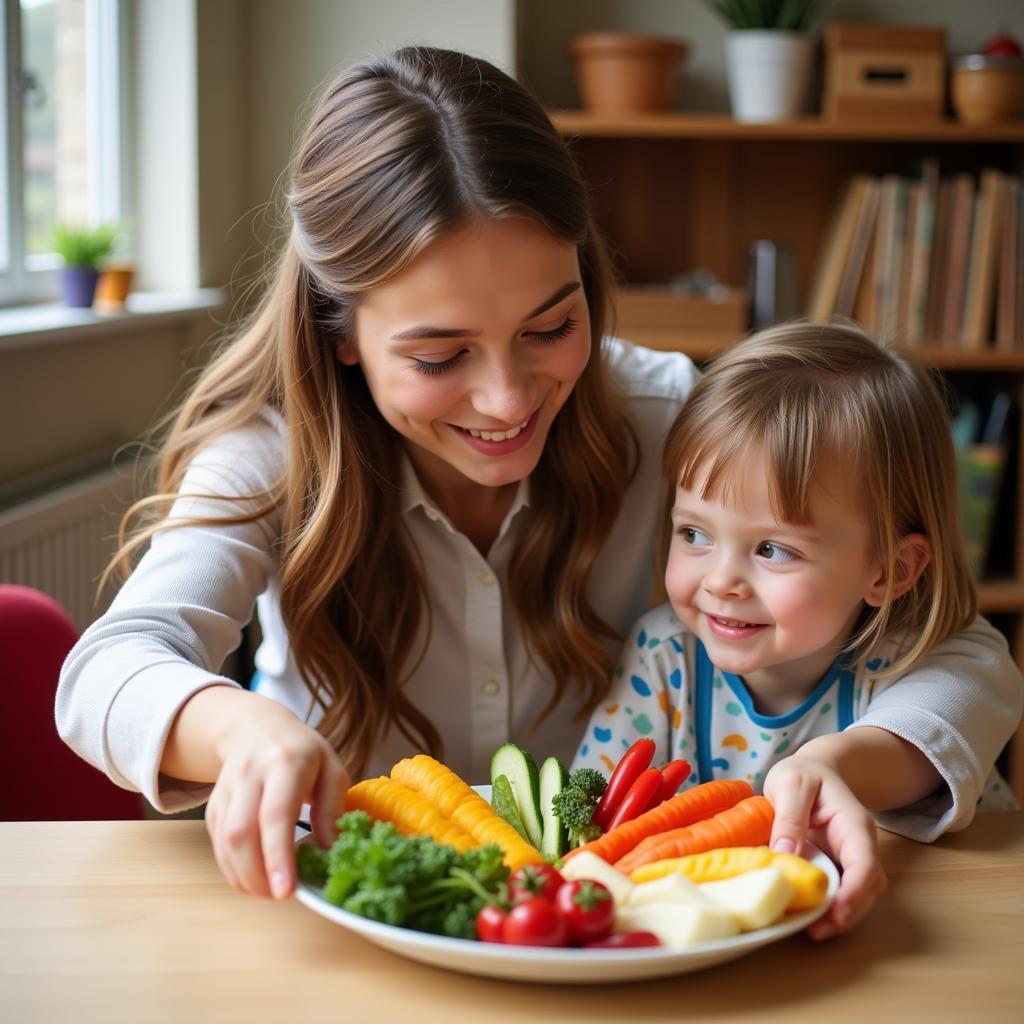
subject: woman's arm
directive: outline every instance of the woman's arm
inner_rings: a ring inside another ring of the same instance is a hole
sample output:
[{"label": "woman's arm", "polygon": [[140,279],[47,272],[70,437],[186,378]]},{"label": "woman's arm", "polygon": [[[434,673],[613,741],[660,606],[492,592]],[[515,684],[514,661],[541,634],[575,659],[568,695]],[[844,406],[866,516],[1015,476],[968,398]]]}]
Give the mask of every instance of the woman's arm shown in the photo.
[{"label": "woman's arm", "polygon": [[204,815],[216,858],[227,880],[239,891],[282,899],[290,894],[295,884],[293,828],[303,803],[310,803],[313,834],[322,848],[330,845],[336,835],[334,825],[341,812],[349,778],[336,754],[326,740],[279,703],[232,687],[214,686],[199,691],[184,704],[173,723],[164,748],[161,772],[183,779],[215,783]]},{"label": "woman's arm", "polygon": [[[203,802],[210,788],[199,784],[179,784],[160,773],[163,748],[177,713],[196,693],[208,687],[236,687],[237,683],[221,674],[222,662],[240,643],[241,631],[252,617],[256,597],[266,589],[278,563],[274,545],[279,528],[273,517],[237,525],[185,526],[161,530],[104,615],[86,630],[64,664],[55,701],[58,732],[79,754],[125,788],[139,790],[160,810],[177,811]],[[275,437],[270,427],[253,427],[224,436],[200,454],[189,469],[181,494],[255,493],[269,484],[277,470]],[[245,508],[238,502],[182,497],[177,500],[171,514],[178,519],[193,515],[224,518]]]}]

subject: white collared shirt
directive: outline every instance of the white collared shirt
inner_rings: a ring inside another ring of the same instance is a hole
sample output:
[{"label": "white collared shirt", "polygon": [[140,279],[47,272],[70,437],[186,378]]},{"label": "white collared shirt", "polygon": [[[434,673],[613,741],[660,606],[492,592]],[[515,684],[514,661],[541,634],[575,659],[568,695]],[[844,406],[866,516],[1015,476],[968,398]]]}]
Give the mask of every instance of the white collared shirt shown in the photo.
[{"label": "white collared shirt", "polygon": [[[313,724],[320,717],[292,661],[279,608],[279,516],[238,526],[173,528],[159,533],[106,614],[88,629],[65,663],[57,696],[57,721],[62,735],[80,754],[123,786],[142,791],[157,808],[172,812],[204,801],[210,788],[183,784],[159,775],[164,743],[177,711],[199,688],[231,681],[217,674],[257,605],[263,640],[256,656],[260,693],[284,704]],[[405,688],[410,699],[437,727],[445,742],[445,761],[471,783],[488,782],[491,754],[505,740],[520,742],[540,759],[555,753],[568,763],[581,734],[584,721],[572,719],[579,702],[570,695],[532,734],[527,730],[551,698],[552,686],[546,667],[531,662],[507,593],[508,572],[521,512],[529,504],[530,480],[522,480],[494,544],[484,557],[429,499],[406,458],[402,478],[402,516],[421,561],[431,609],[429,645]],[[600,616],[623,635],[652,602],[656,542],[664,505],[661,454],[665,435],[697,375],[691,360],[677,353],[655,352],[608,339],[603,350],[639,441],[640,461],[611,534],[590,575],[587,595]],[[259,492],[281,476],[285,425],[277,413],[267,412],[264,421],[221,437],[197,455],[188,472],[171,516],[222,516],[239,510],[193,496]],[[398,758],[417,752],[399,730],[393,729],[381,740],[366,774],[386,773]],[[423,637],[409,639],[418,651]]]}]

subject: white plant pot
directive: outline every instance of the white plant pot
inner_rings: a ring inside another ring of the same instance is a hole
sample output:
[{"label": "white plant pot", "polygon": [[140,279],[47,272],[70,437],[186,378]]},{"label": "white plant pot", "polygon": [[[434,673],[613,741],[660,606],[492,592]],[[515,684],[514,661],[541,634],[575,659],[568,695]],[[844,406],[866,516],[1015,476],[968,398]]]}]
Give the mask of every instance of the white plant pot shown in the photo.
[{"label": "white plant pot", "polygon": [[813,51],[812,37],[800,33],[777,30],[741,30],[728,33],[726,41],[727,70],[733,116],[739,122],[772,122],[790,119],[802,113],[807,90]]}]

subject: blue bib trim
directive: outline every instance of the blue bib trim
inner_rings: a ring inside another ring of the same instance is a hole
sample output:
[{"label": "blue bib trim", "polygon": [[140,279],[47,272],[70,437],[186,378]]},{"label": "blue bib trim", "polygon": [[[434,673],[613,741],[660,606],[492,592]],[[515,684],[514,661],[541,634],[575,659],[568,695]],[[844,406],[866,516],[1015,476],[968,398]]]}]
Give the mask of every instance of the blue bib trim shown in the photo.
[{"label": "blue bib trim", "polygon": [[[774,729],[787,726],[803,717],[831,688],[838,678],[837,715],[839,732],[848,727],[854,721],[853,706],[855,672],[847,667],[848,655],[840,655],[813,691],[796,709],[779,716],[764,716],[755,711],[749,691],[739,676],[726,672],[720,673],[741,704],[750,720],[761,727]],[[701,641],[696,639],[695,720],[698,780],[703,783],[714,779],[711,737],[714,668]]]}]

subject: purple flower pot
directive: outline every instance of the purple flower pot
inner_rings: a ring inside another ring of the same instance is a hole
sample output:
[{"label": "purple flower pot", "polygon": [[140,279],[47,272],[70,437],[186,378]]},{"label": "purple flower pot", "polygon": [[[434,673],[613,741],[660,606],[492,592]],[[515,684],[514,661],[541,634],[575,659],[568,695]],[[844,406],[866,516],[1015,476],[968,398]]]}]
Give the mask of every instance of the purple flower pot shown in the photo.
[{"label": "purple flower pot", "polygon": [[93,267],[75,266],[65,266],[58,269],[58,280],[61,296],[65,305],[71,307],[87,308],[92,306],[99,277],[99,271]]}]

